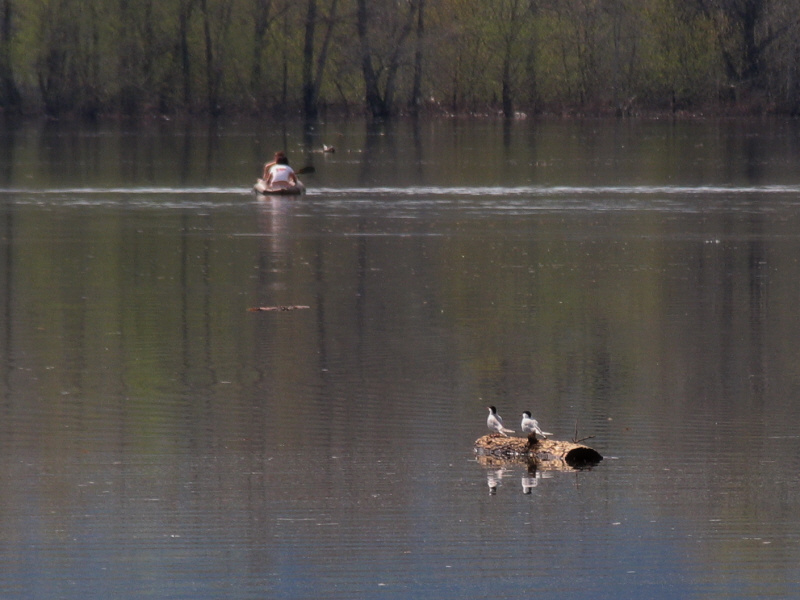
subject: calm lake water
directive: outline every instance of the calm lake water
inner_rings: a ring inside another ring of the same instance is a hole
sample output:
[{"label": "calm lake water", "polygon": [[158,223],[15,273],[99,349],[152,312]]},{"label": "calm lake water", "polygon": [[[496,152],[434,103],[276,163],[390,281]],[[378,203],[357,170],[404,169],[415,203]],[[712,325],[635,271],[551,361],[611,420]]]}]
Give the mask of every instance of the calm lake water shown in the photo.
[{"label": "calm lake water", "polygon": [[[209,599],[512,598],[795,598],[800,592],[800,431],[800,124],[794,121],[568,122],[441,121],[369,127],[360,122],[279,126],[233,122],[189,127],[171,122],[77,128],[53,122],[0,127],[0,595],[2,599],[173,598]],[[518,464],[483,465],[472,452],[475,439],[484,434],[487,404],[494,404],[513,430],[526,409],[560,440],[582,437],[606,458],[590,471],[529,473]],[[265,160],[284,147],[295,165],[314,164],[303,199],[258,199],[248,191]],[[250,312],[249,307],[308,306],[292,311]],[[323,143],[336,146],[335,154],[319,153]]]}]

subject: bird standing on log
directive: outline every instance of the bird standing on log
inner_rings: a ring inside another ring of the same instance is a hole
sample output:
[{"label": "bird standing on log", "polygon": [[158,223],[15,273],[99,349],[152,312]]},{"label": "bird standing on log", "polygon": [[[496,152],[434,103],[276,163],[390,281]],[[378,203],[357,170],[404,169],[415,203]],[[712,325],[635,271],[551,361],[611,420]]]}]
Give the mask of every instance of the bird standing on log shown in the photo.
[{"label": "bird standing on log", "polygon": [[525,433],[537,435],[537,434],[545,439],[554,434],[547,432],[543,432],[539,426],[538,421],[532,418],[531,414],[528,410],[522,413],[521,429]]},{"label": "bird standing on log", "polygon": [[487,420],[487,427],[492,431],[507,437],[507,433],[514,433],[514,431],[506,428],[503,425],[502,418],[497,414],[497,410],[495,406],[488,406],[489,414]]}]

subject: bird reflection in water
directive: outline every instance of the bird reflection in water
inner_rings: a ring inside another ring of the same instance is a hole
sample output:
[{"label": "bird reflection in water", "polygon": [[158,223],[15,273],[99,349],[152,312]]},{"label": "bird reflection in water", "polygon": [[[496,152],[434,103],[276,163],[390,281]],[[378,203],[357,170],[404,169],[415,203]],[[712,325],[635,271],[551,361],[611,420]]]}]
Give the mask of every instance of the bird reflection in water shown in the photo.
[{"label": "bird reflection in water", "polygon": [[539,471],[534,466],[522,475],[521,480],[523,493],[527,495],[531,494],[533,488],[538,486],[540,479],[552,478],[552,473]]},{"label": "bird reflection in water", "polygon": [[[538,487],[540,479],[548,479],[553,477],[552,473],[544,471],[540,471],[536,469],[535,465],[531,464],[526,471],[522,473],[521,480],[523,493],[527,495],[531,494],[533,488]],[[498,469],[490,469],[486,471],[487,483],[490,495],[496,495],[498,486],[502,485],[503,479],[510,470],[506,468],[500,468]]]},{"label": "bird reflection in water", "polygon": [[521,482],[524,495],[531,494],[532,488],[538,485],[537,475],[535,472],[532,474],[526,473],[522,475]]},{"label": "bird reflection in water", "polygon": [[500,469],[487,471],[487,482],[489,489],[490,496],[496,494],[497,488],[501,483],[501,481],[506,470],[504,467]]}]

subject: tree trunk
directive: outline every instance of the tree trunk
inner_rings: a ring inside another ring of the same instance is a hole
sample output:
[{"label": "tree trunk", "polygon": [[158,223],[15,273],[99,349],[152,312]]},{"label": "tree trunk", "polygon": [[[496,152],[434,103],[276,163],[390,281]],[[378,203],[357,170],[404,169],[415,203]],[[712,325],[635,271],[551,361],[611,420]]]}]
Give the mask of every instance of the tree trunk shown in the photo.
[{"label": "tree trunk", "polygon": [[417,13],[417,2],[408,2],[408,8],[397,36],[389,41],[392,46],[387,55],[384,51],[383,60],[385,75],[383,93],[381,93],[380,79],[373,65],[373,56],[370,41],[370,19],[366,0],[358,0],[357,9],[357,30],[361,48],[362,70],[364,81],[367,106],[374,118],[384,118],[392,116],[396,82],[406,41],[414,27],[414,18]]},{"label": "tree trunk", "polygon": [[425,0],[418,0],[418,10],[416,32],[416,42],[414,60],[414,70],[411,99],[411,108],[412,114],[417,115],[422,104],[422,92],[421,88],[422,84],[423,59],[424,35],[424,22]]},{"label": "tree trunk", "polygon": [[258,97],[263,84],[262,79],[262,64],[263,48],[266,41],[266,36],[269,26],[272,0],[255,0],[253,9],[254,21],[253,35],[254,39],[252,56],[251,79],[250,87],[254,96]]},{"label": "tree trunk", "polygon": [[386,84],[384,95],[384,103],[386,107],[386,116],[390,116],[394,102],[397,76],[401,65],[401,56],[407,39],[413,29],[414,19],[417,9],[416,3],[412,1],[408,6],[408,11],[402,28],[397,40],[394,43],[394,49],[391,55],[389,66],[387,71]]},{"label": "tree trunk", "polygon": [[305,34],[303,52],[303,73],[302,71],[303,85],[302,96],[304,116],[308,119],[316,119],[318,113],[316,93],[313,76],[314,52],[314,47],[317,18],[317,4],[316,0],[308,0],[305,24]]},{"label": "tree trunk", "polygon": [[119,84],[119,105],[123,114],[130,115],[134,114],[138,111],[140,90],[136,69],[140,63],[136,54],[136,46],[133,36],[133,30],[129,25],[135,18],[129,0],[119,0],[120,25],[116,34],[118,39],[117,49],[118,53],[118,60],[117,69]]},{"label": "tree trunk", "polygon": [[751,0],[746,2],[741,14],[741,20],[743,43],[743,63],[742,78],[744,82],[754,89],[761,89],[763,85],[762,60],[761,49],[756,39],[758,27],[762,18],[765,7],[763,0]]},{"label": "tree trunk", "polygon": [[21,99],[18,87],[15,82],[10,50],[12,39],[13,0],[4,0],[0,12],[0,106],[6,110],[17,111],[20,107]]},{"label": "tree trunk", "polygon": [[502,88],[501,92],[503,116],[507,119],[511,119],[514,115],[514,110],[511,86],[511,58],[510,53],[507,53],[503,61],[502,74]]},{"label": "tree trunk", "polygon": [[319,96],[331,41],[337,17],[336,16],[338,0],[332,0],[329,13],[326,20],[327,24],[322,42],[319,51],[315,53],[317,24],[320,20],[318,13],[316,0],[308,0],[308,5],[305,23],[305,35],[303,53],[303,69],[302,106],[304,115],[307,120],[315,120],[318,115]]},{"label": "tree trunk", "polygon": [[[783,26],[771,31],[762,43],[757,42],[757,35],[766,10],[766,0],[739,0],[735,2],[718,4],[712,0],[696,0],[702,12],[716,23],[717,36],[727,77],[730,83],[752,89],[762,88],[764,83],[763,72],[763,53],[767,46],[779,36],[774,31],[784,31]],[[739,33],[731,36],[731,31]]]},{"label": "tree trunk", "polygon": [[327,25],[321,47],[317,56],[316,69],[313,86],[315,104],[319,104],[319,97],[323,79],[324,72],[328,57],[328,53],[333,35],[335,25],[337,22],[337,10],[338,0],[332,0],[327,20]]},{"label": "tree trunk", "polygon": [[53,116],[74,109],[79,98],[80,74],[77,67],[80,60],[79,55],[80,41],[79,20],[69,11],[71,7],[61,4],[54,7],[49,19],[42,24],[43,32],[43,41],[41,61],[37,68],[37,78],[45,112]]},{"label": "tree trunk", "polygon": [[212,36],[211,37],[210,21],[207,0],[201,0],[201,10],[203,17],[203,29],[205,48],[206,91],[207,109],[212,116],[216,116],[219,112],[218,105],[216,78],[214,63],[214,52]]},{"label": "tree trunk", "polygon": [[189,31],[189,24],[194,5],[194,0],[182,0],[179,12],[179,25],[178,58],[179,62],[182,87],[182,96],[183,104],[185,109],[190,109],[192,104],[191,59],[190,55],[188,35]]},{"label": "tree trunk", "polygon": [[367,107],[373,117],[379,118],[388,116],[389,112],[380,94],[377,75],[373,67],[371,50],[368,35],[369,28],[367,4],[366,0],[357,0],[357,32],[360,44],[362,73],[365,87],[365,99]]},{"label": "tree trunk", "polygon": [[99,87],[100,75],[100,61],[101,57],[100,44],[100,26],[98,12],[96,6],[89,4],[89,33],[88,37],[89,41],[88,49],[84,50],[81,62],[84,63],[82,81],[78,84],[81,91],[81,101],[80,110],[83,115],[90,118],[95,118],[101,109],[101,100]]}]

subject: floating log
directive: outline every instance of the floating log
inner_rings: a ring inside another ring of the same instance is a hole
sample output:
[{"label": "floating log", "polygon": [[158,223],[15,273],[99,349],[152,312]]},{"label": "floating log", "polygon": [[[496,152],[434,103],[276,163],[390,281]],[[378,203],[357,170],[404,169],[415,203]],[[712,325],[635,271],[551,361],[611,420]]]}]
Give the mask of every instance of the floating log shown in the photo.
[{"label": "floating log", "polygon": [[475,441],[475,451],[478,455],[479,461],[491,467],[499,462],[535,463],[536,468],[540,470],[577,470],[591,468],[604,459],[596,450],[578,443],[550,439],[538,440],[533,435],[529,438],[507,437],[497,433],[485,435]]},{"label": "floating log", "polygon": [[305,309],[309,309],[311,306],[299,305],[281,305],[277,306],[254,307],[247,309],[251,312],[268,311],[289,311]]}]

